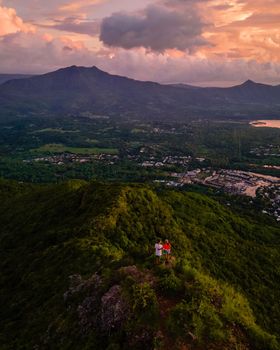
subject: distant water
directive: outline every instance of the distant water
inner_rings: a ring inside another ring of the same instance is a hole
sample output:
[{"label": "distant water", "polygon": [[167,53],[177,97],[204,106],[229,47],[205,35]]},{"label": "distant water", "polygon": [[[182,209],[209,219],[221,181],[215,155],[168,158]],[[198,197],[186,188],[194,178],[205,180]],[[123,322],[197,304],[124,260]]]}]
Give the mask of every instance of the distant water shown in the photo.
[{"label": "distant water", "polygon": [[258,120],[250,122],[250,126],[251,125],[255,127],[265,127],[276,128],[280,128],[280,120]]}]

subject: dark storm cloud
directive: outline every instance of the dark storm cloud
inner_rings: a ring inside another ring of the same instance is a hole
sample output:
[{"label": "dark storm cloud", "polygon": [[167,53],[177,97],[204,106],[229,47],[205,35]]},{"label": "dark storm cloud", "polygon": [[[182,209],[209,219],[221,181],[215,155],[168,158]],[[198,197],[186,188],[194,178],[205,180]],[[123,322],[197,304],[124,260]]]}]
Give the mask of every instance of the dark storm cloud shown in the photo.
[{"label": "dark storm cloud", "polygon": [[106,45],[114,47],[121,47],[126,49],[130,49],[138,47],[142,47],[161,52],[167,49],[176,49],[184,51],[187,50],[191,51],[197,47],[202,45],[206,45],[207,41],[202,37],[202,33],[204,25],[197,12],[194,7],[188,6],[183,11],[174,7],[170,7],[163,3],[149,6],[140,13],[127,13],[123,12],[115,13],[103,20],[101,26],[100,40]]}]

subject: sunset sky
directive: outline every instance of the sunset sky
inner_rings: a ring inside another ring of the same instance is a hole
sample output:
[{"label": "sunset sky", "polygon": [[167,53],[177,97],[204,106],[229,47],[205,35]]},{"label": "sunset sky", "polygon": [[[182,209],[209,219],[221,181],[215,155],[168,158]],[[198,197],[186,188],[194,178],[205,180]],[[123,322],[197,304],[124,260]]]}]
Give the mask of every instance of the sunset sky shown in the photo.
[{"label": "sunset sky", "polygon": [[70,65],[91,66],[95,65],[111,73],[123,75],[142,80],[151,80],[167,83],[181,82],[202,85],[226,86],[236,84],[248,79],[274,84],[280,84],[280,0],[272,0],[111,0],[0,0],[0,73],[43,73]]}]

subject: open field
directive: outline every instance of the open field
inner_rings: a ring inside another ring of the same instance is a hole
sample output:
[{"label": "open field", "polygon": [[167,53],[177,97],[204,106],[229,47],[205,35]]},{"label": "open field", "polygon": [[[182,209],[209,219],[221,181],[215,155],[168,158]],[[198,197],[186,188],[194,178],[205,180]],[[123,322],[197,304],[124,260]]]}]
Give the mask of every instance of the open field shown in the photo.
[{"label": "open field", "polygon": [[66,130],[58,128],[46,128],[44,129],[37,130],[31,133],[34,133],[32,134],[41,133],[52,132],[59,133],[63,133],[61,134],[68,133],[79,133],[79,130]]},{"label": "open field", "polygon": [[67,152],[71,153],[88,155],[95,154],[117,154],[118,150],[114,148],[99,148],[95,147],[91,148],[73,147],[65,146],[62,144],[47,144],[35,149],[31,150],[31,152],[40,153],[60,153]]}]

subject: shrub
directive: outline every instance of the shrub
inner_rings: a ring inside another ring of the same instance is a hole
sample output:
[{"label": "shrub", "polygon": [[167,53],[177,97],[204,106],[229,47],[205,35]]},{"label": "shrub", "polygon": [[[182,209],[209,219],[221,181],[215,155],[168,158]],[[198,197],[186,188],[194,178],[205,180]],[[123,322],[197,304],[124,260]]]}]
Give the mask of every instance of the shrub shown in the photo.
[{"label": "shrub", "polygon": [[148,310],[155,310],[157,307],[157,300],[155,292],[148,283],[142,283],[140,284],[135,284],[133,287],[133,295],[132,293],[133,301],[133,310],[136,312],[140,312]]},{"label": "shrub", "polygon": [[169,296],[178,296],[178,293],[181,293],[183,290],[183,282],[173,273],[169,274],[167,274],[160,278],[158,284],[159,291],[164,295]]},{"label": "shrub", "polygon": [[183,265],[182,267],[182,271],[184,279],[188,282],[191,282],[195,280],[197,273],[196,269],[195,269],[192,267],[188,265]]},{"label": "shrub", "polygon": [[110,343],[106,349],[107,350],[120,350],[121,349],[120,345],[115,343],[111,343],[111,345]]},{"label": "shrub", "polygon": [[228,336],[224,324],[220,318],[215,308],[206,300],[202,300],[196,313],[194,314],[193,319],[194,332],[197,337],[199,341],[204,342],[208,340],[213,341],[220,341],[225,340]]},{"label": "shrub", "polygon": [[201,301],[198,306],[193,303],[189,303],[183,302],[179,304],[171,311],[168,323],[168,327],[172,334],[183,339],[187,339],[192,334],[196,337],[197,341],[201,344],[209,343],[209,341],[222,341],[227,339],[229,335],[226,328],[215,309],[212,305],[205,301]]},{"label": "shrub", "polygon": [[190,304],[184,303],[186,302],[182,302],[178,304],[174,308],[170,313],[169,318],[167,322],[170,333],[176,337],[186,337],[188,333],[192,330],[191,326],[192,322],[192,314],[193,310],[191,308]]},{"label": "shrub", "polygon": [[253,344],[254,344],[255,348],[255,349],[260,350],[266,349],[267,350],[279,350],[280,346],[275,336],[272,335],[266,332],[256,325],[255,325],[249,329],[249,335]]}]

